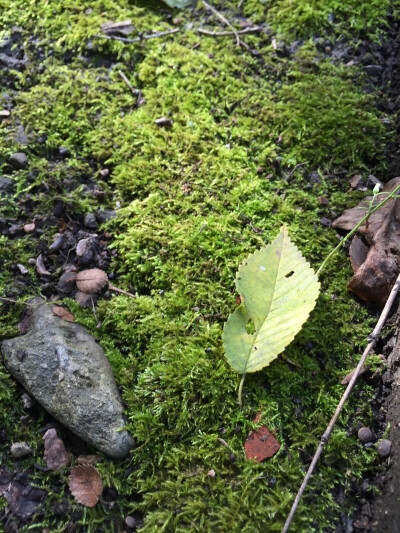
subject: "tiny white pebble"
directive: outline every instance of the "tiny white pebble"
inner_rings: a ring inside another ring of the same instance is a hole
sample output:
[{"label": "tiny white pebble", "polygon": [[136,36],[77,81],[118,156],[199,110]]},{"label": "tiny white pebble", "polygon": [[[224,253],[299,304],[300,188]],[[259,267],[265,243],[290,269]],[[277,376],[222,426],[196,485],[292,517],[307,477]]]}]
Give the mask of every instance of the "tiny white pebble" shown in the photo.
[{"label": "tiny white pebble", "polygon": [[259,267],[261,271],[265,271],[267,269],[263,266],[261,266]]}]

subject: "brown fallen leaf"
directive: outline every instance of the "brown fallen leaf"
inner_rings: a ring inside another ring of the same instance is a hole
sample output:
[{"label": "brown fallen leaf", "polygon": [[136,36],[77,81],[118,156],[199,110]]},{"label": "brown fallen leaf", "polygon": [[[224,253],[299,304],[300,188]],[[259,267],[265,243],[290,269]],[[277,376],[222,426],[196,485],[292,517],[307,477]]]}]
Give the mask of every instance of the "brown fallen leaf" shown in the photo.
[{"label": "brown fallen leaf", "polygon": [[[272,457],[280,448],[280,444],[270,430],[265,425],[260,427],[257,431],[250,431],[250,432],[244,446],[246,453],[246,458],[256,460],[254,461],[260,462],[267,458]],[[261,417],[261,412],[259,412],[254,419],[257,424]]]},{"label": "brown fallen leaf", "polygon": [[103,490],[102,481],[99,472],[91,465],[87,464],[73,467],[69,476],[69,487],[72,494],[78,502],[87,507],[92,507],[96,505]]},{"label": "brown fallen leaf", "polygon": [[37,271],[39,275],[50,276],[52,275],[46,268],[44,264],[44,260],[42,254],[41,254],[37,257],[36,262]]},{"label": "brown fallen leaf", "polygon": [[[392,198],[374,213],[370,217],[367,222],[361,225],[358,232],[366,249],[362,250],[359,242],[350,247],[351,260],[356,270],[348,285],[350,290],[363,300],[373,302],[383,308],[399,272],[400,264],[400,198]],[[345,211],[342,216],[335,220],[332,226],[336,229],[351,231],[361,220],[365,215],[372,197],[367,197],[356,207]],[[388,195],[400,184],[400,178],[394,178],[386,184],[382,192]],[[375,206],[386,197],[381,194],[374,201]]]},{"label": "brown fallen leaf", "polygon": [[57,316],[68,322],[74,322],[74,315],[67,309],[63,307],[59,306],[53,306],[52,309],[53,313]]},{"label": "brown fallen leaf", "polygon": [[82,292],[88,294],[93,294],[97,292],[107,284],[108,280],[107,275],[104,271],[97,268],[93,268],[95,269],[90,269],[79,272],[76,276],[76,284],[78,289]]},{"label": "brown fallen leaf", "polygon": [[68,466],[70,462],[69,460],[69,456],[65,448],[63,441],[58,437],[55,428],[50,428],[52,429],[47,430],[43,437],[45,448],[44,455],[44,459],[48,468],[51,470],[58,470],[64,466]]}]

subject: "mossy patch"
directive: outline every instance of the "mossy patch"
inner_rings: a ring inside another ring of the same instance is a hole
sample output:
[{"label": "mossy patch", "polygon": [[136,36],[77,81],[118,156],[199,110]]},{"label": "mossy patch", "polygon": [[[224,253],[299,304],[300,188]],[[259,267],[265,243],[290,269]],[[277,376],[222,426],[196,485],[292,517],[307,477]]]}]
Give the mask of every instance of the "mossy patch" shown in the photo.
[{"label": "mossy patch", "polygon": [[[9,8],[0,15],[0,31],[6,35],[12,22],[26,28],[26,51],[33,60],[23,74],[14,73],[17,90],[11,119],[1,126],[9,135],[20,122],[29,135],[30,170],[13,172],[18,184],[13,210],[22,194],[28,195],[38,213],[46,213],[57,201],[67,202],[78,216],[94,209],[93,193],[86,183],[98,183],[107,195],[107,206],[122,205],[118,218],[108,224],[116,257],[112,266],[119,287],[139,293],[135,300],[122,295],[98,302],[98,324],[90,310],[81,310],[70,300],[65,302],[75,314],[102,342],[123,391],[129,425],[139,446],[125,463],[115,463],[104,458],[99,468],[104,480],[120,492],[116,507],[100,505],[79,517],[82,531],[119,531],[125,515],[138,511],[144,515],[144,531],[279,531],[317,443],[343,390],[339,380],[355,365],[373,319],[345,290],[350,270],[343,255],[335,256],[322,279],[324,289],[312,316],[286,354],[302,367],[296,368],[281,360],[246,381],[243,412],[238,409],[236,394],[239,377],[225,362],[221,339],[223,323],[235,307],[234,275],[242,259],[275,236],[282,224],[287,223],[292,238],[315,267],[337,243],[336,233],[319,222],[357,201],[357,193],[347,193],[347,178],[356,172],[385,176],[384,144],[393,134],[383,127],[373,93],[365,91],[365,80],[357,67],[337,64],[318,52],[311,32],[322,33],[337,20],[375,37],[377,24],[383,20],[389,5],[373,2],[361,8],[354,2],[302,2],[292,11],[284,0],[266,5],[251,0],[242,5],[245,16],[270,20],[274,32],[298,33],[311,39],[287,57],[277,53],[268,34],[250,34],[244,38],[260,55],[235,47],[230,37],[198,36],[193,25],[199,22],[197,10],[180,12],[186,30],[168,37],[131,45],[96,38],[101,22],[133,18],[138,31],[170,28],[167,9],[163,12],[126,2],[95,1],[86,6],[51,1],[37,5],[2,1]],[[295,520],[295,531],[331,531],[341,510],[352,513],[352,483],[374,467],[375,453],[346,434],[349,424],[369,422],[372,388],[361,381],[344,411]],[[39,525],[61,530],[79,505],[70,501],[64,475],[59,479],[60,492],[52,490],[53,474],[35,473],[36,482],[50,493]],[[262,466],[246,460],[243,445],[258,409],[271,430],[276,430],[282,450]],[[3,242],[2,261],[6,268],[37,251],[37,243],[26,239]],[[19,397],[9,377],[0,375],[0,397],[10,406]],[[14,335],[20,308],[12,308],[1,322],[2,336]],[[67,497],[72,509],[63,520],[54,518],[53,503]],[[2,160],[19,147],[10,135],[0,141]],[[41,44],[42,64],[34,64],[35,52],[27,37],[34,31]],[[341,509],[333,494],[340,486],[349,496]],[[7,430],[16,439],[17,415],[11,410]],[[60,146],[68,148],[69,156],[62,164],[53,157]],[[112,170],[109,182],[101,182],[98,172],[104,165]],[[142,97],[133,95],[118,71],[123,71]],[[164,116],[172,120],[172,126],[163,129],[154,120]],[[12,273],[0,278],[7,292],[13,282]],[[51,228],[39,238],[45,246],[51,242]],[[31,428],[30,439],[38,441],[39,422]],[[229,444],[229,451],[218,442],[220,436]],[[38,444],[34,460],[39,461],[42,451]],[[319,203],[321,195],[329,200],[327,207]]]}]

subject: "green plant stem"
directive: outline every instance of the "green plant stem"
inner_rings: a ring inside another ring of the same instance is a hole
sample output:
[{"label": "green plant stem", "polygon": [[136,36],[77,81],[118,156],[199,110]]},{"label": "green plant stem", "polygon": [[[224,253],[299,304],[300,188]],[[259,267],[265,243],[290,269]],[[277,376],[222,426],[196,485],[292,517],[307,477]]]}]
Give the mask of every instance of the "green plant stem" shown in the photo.
[{"label": "green plant stem", "polygon": [[317,277],[320,274],[329,260],[345,243],[358,229],[369,217],[381,207],[400,190],[400,184],[381,202],[377,206],[372,209],[368,209],[367,213],[357,225],[350,232],[347,236],[343,238],[340,242],[328,255],[322,263],[316,273]]},{"label": "green plant stem", "polygon": [[240,408],[241,410],[243,406],[242,397],[242,392],[245,379],[246,375],[246,373],[243,373],[242,376],[239,386],[238,393],[238,399]]}]

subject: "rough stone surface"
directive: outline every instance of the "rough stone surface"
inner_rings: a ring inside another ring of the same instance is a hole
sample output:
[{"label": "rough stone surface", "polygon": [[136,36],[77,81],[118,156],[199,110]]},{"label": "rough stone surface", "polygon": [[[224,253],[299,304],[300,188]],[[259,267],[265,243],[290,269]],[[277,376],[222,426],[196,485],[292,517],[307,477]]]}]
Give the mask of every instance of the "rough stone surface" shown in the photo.
[{"label": "rough stone surface", "polygon": [[43,408],[77,435],[111,457],[116,458],[126,457],[135,442],[127,431],[120,431],[125,424],[123,416],[123,408],[118,389],[114,379],[111,367],[101,347],[82,325],[64,321],[53,314],[50,306],[44,304],[42,299],[36,298],[30,302],[38,305],[32,308],[31,327],[28,333],[22,336],[2,342],[1,347],[6,367]]},{"label": "rough stone surface", "polygon": [[97,230],[97,223],[95,215],[92,213],[88,213],[84,218],[84,224],[86,228],[95,230],[96,228]]}]

